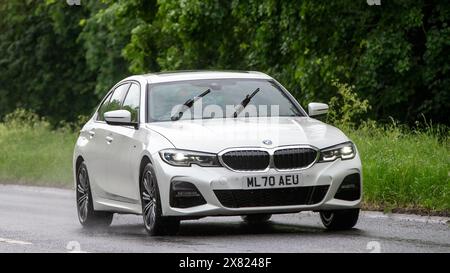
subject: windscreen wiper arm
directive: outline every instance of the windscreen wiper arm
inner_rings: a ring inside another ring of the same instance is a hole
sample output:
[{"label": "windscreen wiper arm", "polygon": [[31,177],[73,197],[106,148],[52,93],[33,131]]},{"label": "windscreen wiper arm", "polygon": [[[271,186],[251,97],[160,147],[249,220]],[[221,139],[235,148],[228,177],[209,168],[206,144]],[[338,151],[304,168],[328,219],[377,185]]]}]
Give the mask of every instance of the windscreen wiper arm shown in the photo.
[{"label": "windscreen wiper arm", "polygon": [[250,102],[253,97],[260,91],[260,88],[257,88],[253,93],[246,95],[246,97],[241,102],[235,109],[233,116],[235,118],[239,115]]},{"label": "windscreen wiper arm", "polygon": [[180,120],[184,113],[184,112],[192,107],[196,101],[210,93],[211,91],[212,90],[208,89],[199,95],[186,101],[177,112],[179,112],[171,116],[171,120],[174,121]]}]

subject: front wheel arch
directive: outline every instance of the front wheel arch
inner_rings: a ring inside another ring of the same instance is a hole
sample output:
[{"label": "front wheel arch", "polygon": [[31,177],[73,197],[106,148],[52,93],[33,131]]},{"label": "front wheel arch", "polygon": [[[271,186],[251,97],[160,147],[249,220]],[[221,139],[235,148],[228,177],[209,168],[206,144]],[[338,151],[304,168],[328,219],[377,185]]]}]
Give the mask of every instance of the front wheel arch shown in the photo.
[{"label": "front wheel arch", "polygon": [[144,155],[141,160],[139,170],[139,184],[142,178],[142,174],[144,169],[148,163],[151,163],[152,165],[152,162],[148,156],[146,155]]},{"label": "front wheel arch", "polygon": [[[178,232],[180,221],[179,217],[165,217],[162,213],[162,202],[160,198],[160,193],[158,183],[152,163],[148,162],[144,167],[142,171],[140,184],[139,186],[143,220],[144,220],[144,226],[149,235],[172,235]],[[150,208],[153,212],[152,221],[148,222],[146,212],[151,213]]]},{"label": "front wheel arch", "polygon": [[73,171],[74,179],[74,186],[76,190],[77,184],[77,173],[80,166],[83,162],[85,162],[84,158],[80,155],[78,155],[77,159],[76,159]]},{"label": "front wheel arch", "polygon": [[139,168],[139,176],[138,174],[139,179],[137,182],[137,187],[139,199],[140,206],[141,204],[142,206],[141,201],[141,197],[140,199],[141,193],[140,184],[142,179],[142,175],[145,167],[146,167],[147,164],[152,164],[152,162],[148,156],[146,155],[144,155],[141,160]]},{"label": "front wheel arch", "polygon": [[82,157],[80,154],[77,158],[75,166],[75,170],[77,171],[81,164],[82,163],[85,161],[83,157]]}]

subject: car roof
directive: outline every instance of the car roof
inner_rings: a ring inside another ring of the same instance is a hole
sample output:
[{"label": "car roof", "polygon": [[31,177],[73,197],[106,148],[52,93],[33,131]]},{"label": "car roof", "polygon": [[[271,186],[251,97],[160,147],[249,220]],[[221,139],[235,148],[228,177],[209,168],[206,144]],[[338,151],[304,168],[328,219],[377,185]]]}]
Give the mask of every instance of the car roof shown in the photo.
[{"label": "car roof", "polygon": [[192,71],[172,71],[153,73],[138,75],[127,78],[128,79],[138,76],[139,77],[144,77],[148,83],[158,83],[178,81],[192,80],[213,79],[272,79],[271,77],[261,72],[253,71],[208,71],[194,70]]}]

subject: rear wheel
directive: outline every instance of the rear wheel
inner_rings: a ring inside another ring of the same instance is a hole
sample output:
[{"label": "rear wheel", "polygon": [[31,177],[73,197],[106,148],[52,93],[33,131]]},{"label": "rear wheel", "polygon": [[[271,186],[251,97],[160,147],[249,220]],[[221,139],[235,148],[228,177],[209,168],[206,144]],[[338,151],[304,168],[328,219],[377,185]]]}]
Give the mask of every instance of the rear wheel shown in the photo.
[{"label": "rear wheel", "polygon": [[159,190],[154,170],[150,163],[145,166],[145,167],[141,176],[140,189],[141,194],[142,212],[144,224],[145,228],[149,235],[155,236],[162,235],[172,235],[178,233],[180,221],[175,217],[166,217],[162,216],[162,210]]},{"label": "rear wheel", "polygon": [[76,196],[77,204],[78,219],[83,227],[109,226],[111,224],[113,217],[113,213],[109,212],[95,211],[93,207],[93,201],[90,186],[89,177],[86,165],[83,161],[78,168],[76,180],[77,182]]},{"label": "rear wheel", "polygon": [[353,228],[356,224],[358,220],[359,214],[360,209],[346,209],[348,210],[320,211],[320,217],[323,224],[327,229],[332,230],[347,230]]},{"label": "rear wheel", "polygon": [[249,223],[259,223],[266,222],[270,219],[272,215],[270,214],[251,214],[249,215],[245,215],[240,217],[246,222]]}]

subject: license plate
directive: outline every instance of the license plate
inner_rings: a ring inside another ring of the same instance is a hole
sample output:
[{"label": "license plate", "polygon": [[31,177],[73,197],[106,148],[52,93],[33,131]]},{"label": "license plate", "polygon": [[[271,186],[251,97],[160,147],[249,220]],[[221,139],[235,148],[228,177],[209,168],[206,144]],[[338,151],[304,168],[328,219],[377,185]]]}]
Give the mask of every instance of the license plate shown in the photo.
[{"label": "license plate", "polygon": [[301,174],[287,174],[285,175],[279,175],[257,176],[248,176],[243,178],[243,188],[249,189],[266,188],[277,188],[286,187],[299,186],[301,183]]}]

